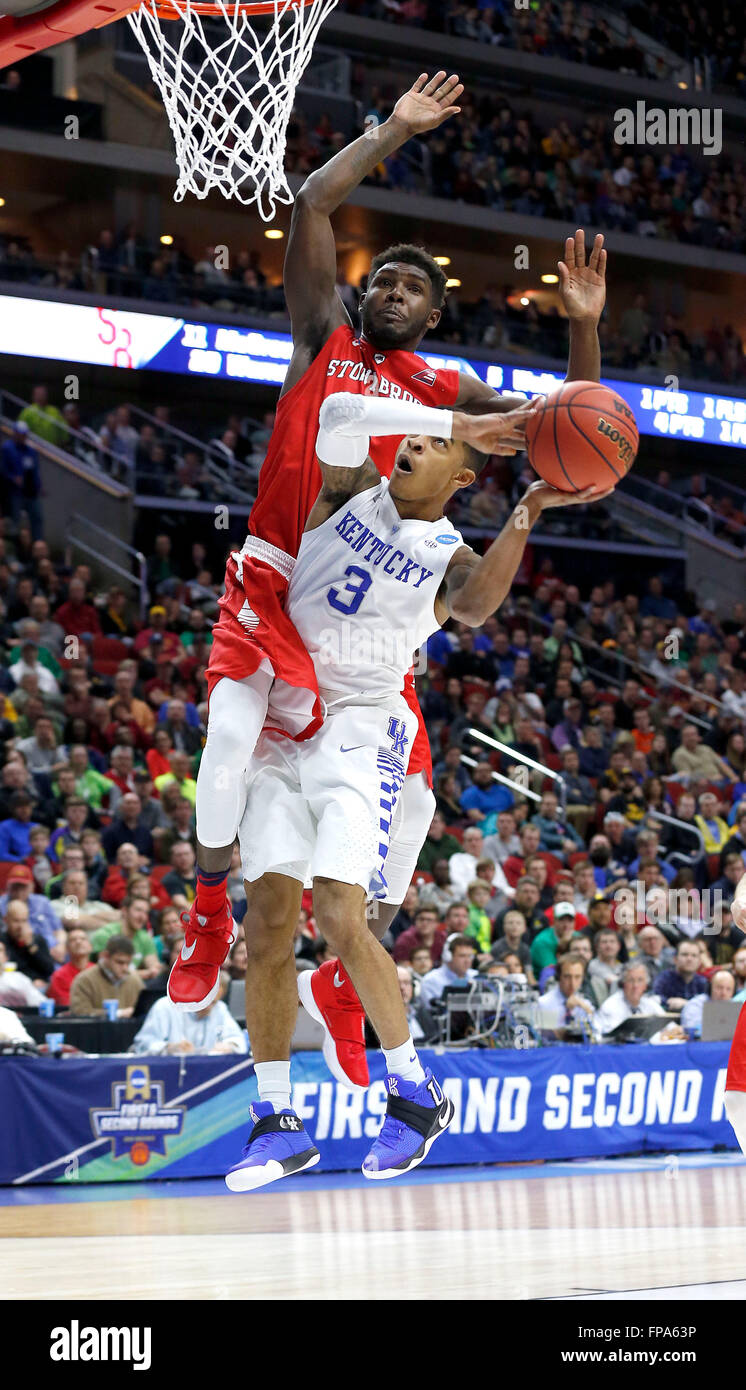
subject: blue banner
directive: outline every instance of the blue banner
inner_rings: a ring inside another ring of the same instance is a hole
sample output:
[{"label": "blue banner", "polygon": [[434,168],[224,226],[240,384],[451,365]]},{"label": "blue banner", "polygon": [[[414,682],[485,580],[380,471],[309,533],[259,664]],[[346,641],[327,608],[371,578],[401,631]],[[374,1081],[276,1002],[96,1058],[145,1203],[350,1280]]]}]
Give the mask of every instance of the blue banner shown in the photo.
[{"label": "blue banner", "polygon": [[[451,1165],[594,1157],[637,1152],[738,1147],[722,1103],[729,1045],[722,1043],[696,1043],[685,1045],[559,1046],[533,1050],[473,1050],[422,1054],[455,1104],[455,1120],[427,1162]],[[164,1178],[220,1176],[237,1160],[248,1130],[247,1105],[258,1096],[251,1061],[239,1058],[137,1058],[124,1056],[92,1059],[0,1058],[0,1183],[103,1182]],[[293,1105],[321,1150],[323,1170],[358,1169],[380,1126],[386,1104],[382,1054],[369,1053],[372,1084],[365,1095],[348,1091],[332,1079],[319,1053],[293,1055]]]},{"label": "blue banner", "polygon": [[[293,351],[289,334],[139,312],[0,295],[0,353],[133,369],[148,369],[281,386]],[[746,446],[746,399],[703,391],[666,390],[658,384],[639,384],[605,377],[601,380],[621,395],[634,412],[640,433],[738,447]],[[454,368],[488,383],[496,390],[530,395],[545,392],[563,380],[563,375],[536,368],[488,362],[477,357],[431,353],[424,344],[421,355],[429,366]]]}]

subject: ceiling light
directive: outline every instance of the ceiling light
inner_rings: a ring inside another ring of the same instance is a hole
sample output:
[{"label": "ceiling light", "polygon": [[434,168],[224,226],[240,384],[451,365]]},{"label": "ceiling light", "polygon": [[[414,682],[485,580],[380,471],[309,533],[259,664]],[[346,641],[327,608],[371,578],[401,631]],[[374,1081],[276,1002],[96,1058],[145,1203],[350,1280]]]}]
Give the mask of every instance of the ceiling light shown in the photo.
[{"label": "ceiling light", "polygon": [[541,279],[542,283],[547,284],[554,284],[558,283],[559,278],[557,274],[553,273],[542,274]]},{"label": "ceiling light", "polygon": [[167,246],[171,246],[173,243],[173,236],[169,234],[164,234],[160,236],[160,244]]},{"label": "ceiling light", "polygon": [[446,255],[434,256],[435,263],[441,266],[447,266],[451,264],[451,258]]},{"label": "ceiling light", "polygon": [[452,289],[461,287],[462,283],[460,279],[455,277],[447,279],[446,284],[446,289]]},{"label": "ceiling light", "polygon": [[525,307],[529,305],[530,301],[528,297],[522,296],[520,299],[520,304]]},{"label": "ceiling light", "polygon": [[284,233],[280,228],[267,228],[264,233],[265,238],[272,240],[278,240],[283,239]]}]

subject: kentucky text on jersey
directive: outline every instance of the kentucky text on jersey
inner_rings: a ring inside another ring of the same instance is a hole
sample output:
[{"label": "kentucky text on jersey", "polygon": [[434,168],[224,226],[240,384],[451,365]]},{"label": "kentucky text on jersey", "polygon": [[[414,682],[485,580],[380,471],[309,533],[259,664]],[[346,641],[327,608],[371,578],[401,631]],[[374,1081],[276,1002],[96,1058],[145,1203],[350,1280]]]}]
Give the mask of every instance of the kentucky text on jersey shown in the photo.
[{"label": "kentucky text on jersey", "polygon": [[[416,561],[406,558],[404,552],[381,540],[350,511],[346,511],[334,529],[352,549],[359,553],[370,546],[363,558],[377,567],[387,556],[389,557],[383,567],[384,571],[402,583],[409,583],[410,578],[419,572],[419,576],[412,586],[416,589],[434,573]],[[394,573],[399,560],[404,562],[399,572]]]},{"label": "kentucky text on jersey", "polygon": [[345,379],[350,382],[359,381],[365,386],[375,383],[376,387],[375,394],[405,401],[422,403],[413,393],[382,375],[377,370],[365,366],[364,362],[348,359],[330,359],[326,375],[340,380]]}]

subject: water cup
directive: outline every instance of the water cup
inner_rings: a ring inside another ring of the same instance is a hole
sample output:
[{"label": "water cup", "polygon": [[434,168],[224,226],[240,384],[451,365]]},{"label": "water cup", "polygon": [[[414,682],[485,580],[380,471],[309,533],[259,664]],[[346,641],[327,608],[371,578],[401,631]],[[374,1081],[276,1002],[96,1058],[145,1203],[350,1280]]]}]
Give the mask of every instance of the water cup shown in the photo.
[{"label": "water cup", "polygon": [[45,1042],[48,1048],[50,1054],[57,1054],[61,1053],[64,1042],[64,1033],[57,1032],[53,1033],[49,1033],[45,1035]]},{"label": "water cup", "polygon": [[50,1018],[54,1017],[55,1007],[54,999],[45,997],[40,1003],[39,1008],[39,1015],[42,1017]]},{"label": "water cup", "polygon": [[119,1007],[118,1000],[114,999],[108,999],[103,1001],[103,1005],[106,1017],[110,1021],[115,1021],[118,1016]]}]

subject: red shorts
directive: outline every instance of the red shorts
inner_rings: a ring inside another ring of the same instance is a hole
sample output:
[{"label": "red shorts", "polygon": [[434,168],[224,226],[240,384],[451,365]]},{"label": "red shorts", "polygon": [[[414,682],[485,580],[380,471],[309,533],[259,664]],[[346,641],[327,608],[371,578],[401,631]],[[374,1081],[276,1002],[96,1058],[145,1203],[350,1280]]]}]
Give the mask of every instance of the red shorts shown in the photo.
[{"label": "red shorts", "polygon": [[268,660],[275,675],[268,723],[299,740],[311,737],[323,724],[323,710],[312,661],[284,608],[289,579],[272,566],[253,557],[243,557],[240,576],[235,558],[230,556],[226,568],[224,592],[219,601],[220,617],[213,629],[213,640],[207,670],[208,699],[219,679],[225,676],[240,681],[254,673],[264,659]]},{"label": "red shorts", "polygon": [[[240,577],[236,561],[231,555],[226,567],[224,592],[219,601],[220,617],[213,629],[213,640],[207,670],[208,699],[218,680],[224,676],[240,681],[253,674],[266,657],[276,675],[270,699],[268,723],[300,741],[311,737],[322,726],[323,711],[312,661],[284,608],[292,562],[286,555],[286,573],[255,557],[243,555]],[[432,772],[429,742],[415,691],[413,675],[408,674],[402,693],[408,705],[418,717],[418,729],[411,753],[408,771],[410,775],[424,771],[432,786]],[[268,550],[281,565],[284,553],[269,546]]]},{"label": "red shorts", "polygon": [[427,778],[428,785],[432,788],[432,766],[430,744],[419,703],[415,689],[414,677],[410,671],[405,680],[402,695],[410,709],[415,713],[418,719],[418,727],[408,766],[408,776],[424,772]]},{"label": "red shorts", "polygon": [[726,1091],[732,1090],[746,1092],[746,1003],[740,1012],[730,1051],[725,1087]]}]

